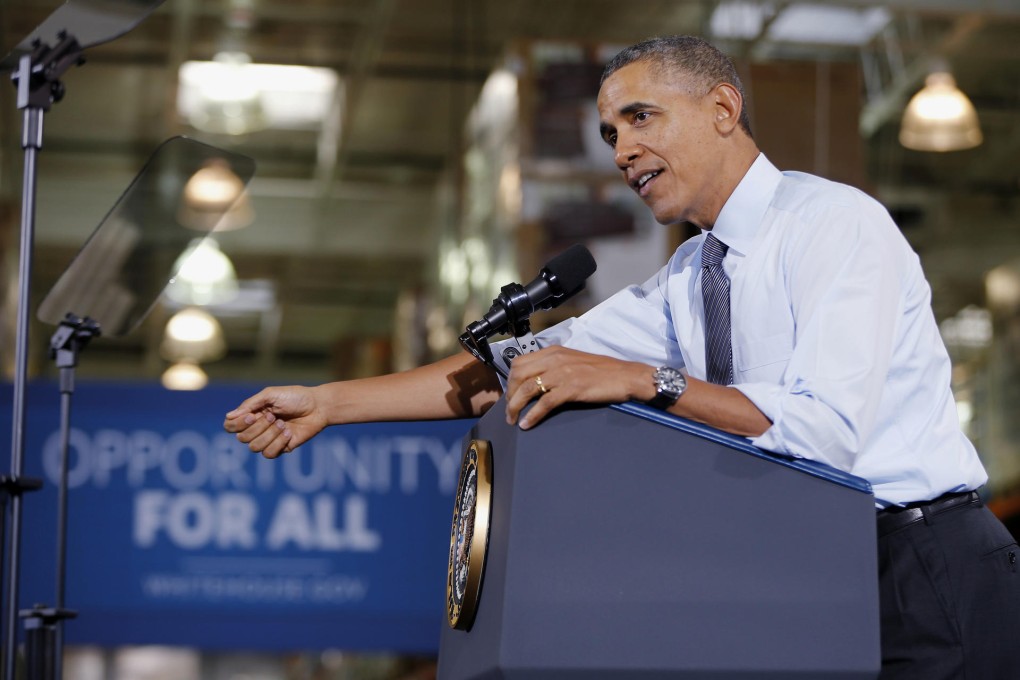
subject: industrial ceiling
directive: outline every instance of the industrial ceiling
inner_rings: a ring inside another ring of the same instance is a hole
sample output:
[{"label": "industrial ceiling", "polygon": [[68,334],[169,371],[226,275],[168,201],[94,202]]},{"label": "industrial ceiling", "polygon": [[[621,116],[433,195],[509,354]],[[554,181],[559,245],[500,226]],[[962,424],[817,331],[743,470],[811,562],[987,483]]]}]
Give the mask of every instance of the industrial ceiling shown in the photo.
[{"label": "industrial ceiling", "polygon": [[[549,43],[579,44],[593,53],[666,33],[697,33],[710,38],[743,63],[805,62],[850,65],[860,73],[859,129],[868,189],[886,202],[923,258],[933,284],[937,314],[947,316],[982,297],[980,272],[1020,257],[1017,198],[1020,176],[1020,3],[1012,0],[898,0],[876,6],[886,13],[881,26],[861,44],[827,38],[791,41],[772,30],[802,2],[738,3],[758,9],[759,22],[745,35],[717,35],[721,3],[704,0],[651,0],[638,4],[598,0],[167,0],[151,17],[122,38],[87,51],[87,63],[65,74],[67,96],[47,114],[40,167],[33,292],[38,302],[153,150],[169,136],[184,134],[255,158],[259,169],[250,189],[256,222],[219,239],[242,281],[269,282],[275,304],[258,312],[222,317],[228,348],[227,357],[206,367],[213,379],[314,381],[342,375],[345,341],[390,335],[399,294],[427,286],[434,276],[437,232],[453,217],[442,197],[462,158],[465,119],[489,73],[524,46]],[[345,84],[324,124],[303,129],[267,130],[235,136],[196,131],[177,115],[177,69],[187,60],[208,60],[222,50],[244,50],[255,62],[317,66],[336,70]],[[897,142],[899,119],[908,96],[919,88],[932,57],[944,58],[978,110],[986,142],[974,150],[941,154],[906,151]],[[126,338],[97,340],[81,362],[82,375],[156,379],[166,365],[158,349],[168,311],[158,307],[147,322]],[[17,210],[21,188],[20,120],[12,87],[0,89],[0,220],[9,300],[16,282]],[[0,5],[0,52],[7,53],[60,4],[49,0],[4,0]],[[33,373],[52,373],[43,354],[49,326],[33,327]],[[874,3],[845,0],[821,4],[866,12]],[[9,365],[10,328],[3,336]]]}]

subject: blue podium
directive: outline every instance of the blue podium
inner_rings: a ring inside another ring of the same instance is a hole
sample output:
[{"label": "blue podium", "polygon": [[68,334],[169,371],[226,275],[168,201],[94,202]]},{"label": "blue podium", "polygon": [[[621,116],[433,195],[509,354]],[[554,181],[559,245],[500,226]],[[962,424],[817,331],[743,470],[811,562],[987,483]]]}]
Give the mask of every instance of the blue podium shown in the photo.
[{"label": "blue podium", "polygon": [[480,420],[468,438],[492,450],[488,468],[491,490],[485,550],[468,555],[481,575],[470,626],[444,627],[440,641],[439,680],[484,679],[556,680],[616,678],[807,679],[876,677],[880,666],[876,544],[874,499],[868,482],[819,464],[767,454],[740,438],[638,405],[566,409],[528,432],[505,424],[502,401]]}]

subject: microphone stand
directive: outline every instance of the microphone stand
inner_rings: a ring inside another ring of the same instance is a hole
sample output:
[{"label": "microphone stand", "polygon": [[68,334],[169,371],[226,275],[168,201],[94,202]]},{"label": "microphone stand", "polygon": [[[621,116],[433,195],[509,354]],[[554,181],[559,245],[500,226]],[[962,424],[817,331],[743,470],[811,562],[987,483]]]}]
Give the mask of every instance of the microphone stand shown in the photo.
[{"label": "microphone stand", "polygon": [[[469,324],[459,339],[460,344],[477,359],[497,372],[506,381],[511,363],[515,357],[537,351],[540,347],[531,331],[530,317],[535,311],[555,308],[582,290],[588,277],[596,270],[596,264],[589,251],[582,245],[576,244],[549,261],[537,278],[526,286],[516,283],[507,284],[500,289],[500,293],[493,301],[490,311],[479,320]],[[500,333],[510,333],[511,340],[501,352],[502,366],[497,363],[487,338]]]},{"label": "microphone stand", "polygon": [[60,79],[66,70],[84,62],[81,48],[76,39],[64,30],[57,34],[58,42],[52,49],[40,40],[33,41],[33,52],[20,56],[18,69],[11,75],[17,86],[17,108],[23,111],[22,147],[25,152],[19,263],[19,282],[12,425],[11,473],[3,479],[4,493],[10,497],[10,533],[8,539],[8,576],[4,623],[6,627],[3,650],[3,680],[15,680],[17,648],[17,631],[22,498],[23,492],[40,488],[42,481],[22,478],[24,462],[25,399],[27,375],[32,260],[35,224],[37,159],[42,146],[44,113],[63,98],[65,89]]},{"label": "microphone stand", "polygon": [[485,335],[474,330],[472,326],[468,326],[464,333],[459,336],[459,341],[462,347],[470,353],[477,359],[497,372],[504,380],[508,379],[508,375],[494,360],[492,350]]},{"label": "microphone stand", "polygon": [[[513,343],[504,348],[500,355],[507,369],[515,357],[539,350],[539,346],[531,331],[530,316],[533,307],[530,302],[525,287],[518,283],[511,283],[501,287],[501,295],[493,300],[493,306],[499,305],[503,307],[506,313],[506,330],[511,336]],[[483,363],[495,370],[504,380],[508,379],[508,374],[495,360],[488,339],[492,332],[487,332],[488,326],[476,322],[468,325],[463,334],[459,338],[460,344],[470,353]]]}]

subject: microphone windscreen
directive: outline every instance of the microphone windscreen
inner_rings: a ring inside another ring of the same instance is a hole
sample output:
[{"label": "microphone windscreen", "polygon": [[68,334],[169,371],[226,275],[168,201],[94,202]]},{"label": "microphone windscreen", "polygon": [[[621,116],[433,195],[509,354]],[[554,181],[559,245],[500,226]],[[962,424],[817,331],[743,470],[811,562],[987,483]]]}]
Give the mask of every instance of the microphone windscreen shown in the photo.
[{"label": "microphone windscreen", "polygon": [[549,261],[544,269],[555,279],[558,290],[557,294],[576,290],[595,272],[597,265],[589,250],[581,244],[575,244]]}]

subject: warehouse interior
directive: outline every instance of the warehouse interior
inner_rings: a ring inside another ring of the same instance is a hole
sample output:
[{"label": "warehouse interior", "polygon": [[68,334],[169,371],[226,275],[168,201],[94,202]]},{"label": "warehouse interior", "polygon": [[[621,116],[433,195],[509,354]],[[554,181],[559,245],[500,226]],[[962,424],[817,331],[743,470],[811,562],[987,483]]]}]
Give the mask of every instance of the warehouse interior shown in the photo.
[{"label": "warehouse interior", "polygon": [[[622,181],[599,135],[594,103],[602,67],[620,48],[654,35],[697,33],[733,57],[747,89],[751,123],[759,146],[778,168],[810,172],[858,187],[882,201],[918,255],[932,288],[932,306],[954,363],[953,386],[962,425],[982,455],[1001,517],[1020,517],[1020,387],[1020,49],[1020,3],[1013,0],[815,0],[649,0],[639,6],[608,0],[166,0],[128,34],[85,50],[86,61],[63,76],[66,94],[46,115],[38,175],[28,372],[32,379],[56,379],[45,341],[54,328],[34,312],[156,148],[178,134],[251,158],[257,167],[245,191],[214,231],[196,227],[194,238],[229,259],[233,277],[206,297],[164,294],[130,332],[93,341],[80,358],[79,379],[159,383],[176,364],[198,373],[200,384],[313,384],[403,370],[455,352],[460,331],[486,311],[502,284],[530,280],[548,258],[576,241],[590,247],[600,268],[578,299],[534,321],[537,327],[583,311],[621,287],[646,280],[693,231],[689,225],[658,226]],[[166,649],[147,657],[136,650],[83,649],[75,662],[79,678],[429,678],[431,659],[329,652],[285,657]],[[14,376],[23,156],[15,87],[0,88],[0,358],[7,380]],[[905,110],[933,73],[949,74],[974,107],[981,141],[951,150],[926,150],[904,146]],[[8,54],[61,5],[54,0],[4,0],[0,5],[0,53]],[[170,319],[190,308],[212,318],[217,337],[201,349],[179,347],[167,337]],[[165,281],[169,260],[143,274],[157,291]],[[298,70],[241,72],[261,64]]]}]

